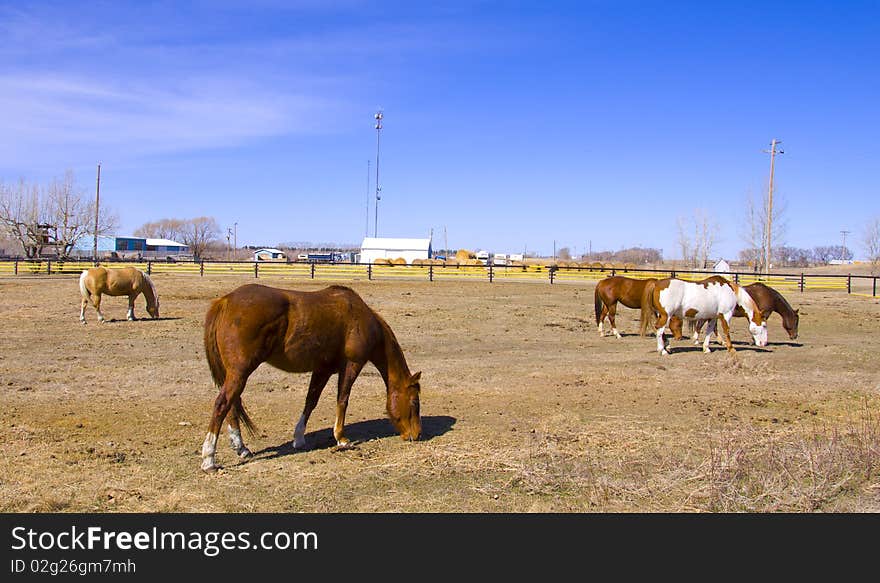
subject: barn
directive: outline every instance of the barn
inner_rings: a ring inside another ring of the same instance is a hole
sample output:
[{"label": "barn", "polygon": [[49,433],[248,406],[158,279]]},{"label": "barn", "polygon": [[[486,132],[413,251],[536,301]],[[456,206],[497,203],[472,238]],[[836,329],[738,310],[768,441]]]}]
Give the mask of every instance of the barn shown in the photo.
[{"label": "barn", "polygon": [[383,258],[390,259],[403,258],[410,264],[416,259],[427,259],[432,257],[432,247],[430,238],[383,238],[365,237],[361,246],[360,257],[360,263],[374,263],[376,259]]},{"label": "barn", "polygon": [[276,248],[263,248],[255,251],[254,254],[254,261],[287,261],[287,256],[283,251]]}]

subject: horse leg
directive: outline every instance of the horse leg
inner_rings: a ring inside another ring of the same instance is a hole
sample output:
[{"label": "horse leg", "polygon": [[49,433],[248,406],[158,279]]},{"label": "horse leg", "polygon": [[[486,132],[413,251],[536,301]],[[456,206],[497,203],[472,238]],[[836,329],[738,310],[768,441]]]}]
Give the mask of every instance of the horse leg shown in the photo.
[{"label": "horse leg", "polygon": [[656,335],[657,339],[657,349],[659,354],[664,355],[669,355],[664,337],[665,327],[668,321],[668,315],[665,311],[661,309],[656,323],[657,331]]},{"label": "horse leg", "polygon": [[612,333],[619,339],[623,338],[622,337],[616,328],[615,317],[616,313],[617,303],[615,302],[608,310],[608,317],[611,324],[612,329]]},{"label": "horse leg", "polygon": [[603,305],[600,316],[600,320],[598,326],[599,337],[604,337],[605,333],[604,332],[604,321],[607,316],[609,311],[607,306],[603,301]]},{"label": "horse leg", "polygon": [[710,353],[711,351],[709,347],[710,342],[716,326],[716,319],[709,319],[707,325],[705,338],[703,344],[703,353]]},{"label": "horse leg", "polygon": [[699,337],[706,320],[698,319],[692,319],[688,321],[693,325],[693,329],[692,340],[695,345],[699,345],[700,343]]},{"label": "horse leg", "polygon": [[81,309],[80,320],[82,324],[86,324],[85,316],[85,312],[87,304],[89,300],[88,297],[84,296],[81,301]]},{"label": "horse leg", "polygon": [[97,293],[92,295],[92,302],[96,310],[99,317],[99,323],[105,323],[105,319],[100,309],[101,299],[101,293]]},{"label": "horse leg", "polygon": [[719,319],[723,333],[724,333],[724,339],[728,352],[735,352],[730,335],[729,322],[725,317],[721,316]]},{"label": "horse leg", "polygon": [[315,370],[312,374],[303,411],[294,431],[294,440],[293,447],[296,449],[304,449],[306,445],[305,438],[305,430],[308,419],[316,405],[321,394],[326,384],[333,372],[332,370]]},{"label": "horse leg", "polygon": [[130,321],[134,321],[137,319],[134,315],[135,297],[134,295],[129,295],[128,299],[129,307],[128,305],[127,319]]},{"label": "horse leg", "polygon": [[252,457],[251,452],[243,443],[238,415],[234,411],[230,414],[227,429],[230,441],[231,447],[242,460]]},{"label": "horse leg", "polygon": [[202,461],[201,469],[207,472],[216,471],[215,456],[217,442],[222,424],[229,411],[236,399],[239,399],[246,382],[246,376],[234,375],[227,373],[227,377],[216,398],[206,437],[201,450]]},{"label": "horse leg", "polygon": [[350,441],[343,434],[345,418],[351,387],[365,364],[349,361],[344,368],[340,371],[338,381],[338,389],[336,411],[336,418],[334,428],[334,436],[339,447],[349,447]]}]

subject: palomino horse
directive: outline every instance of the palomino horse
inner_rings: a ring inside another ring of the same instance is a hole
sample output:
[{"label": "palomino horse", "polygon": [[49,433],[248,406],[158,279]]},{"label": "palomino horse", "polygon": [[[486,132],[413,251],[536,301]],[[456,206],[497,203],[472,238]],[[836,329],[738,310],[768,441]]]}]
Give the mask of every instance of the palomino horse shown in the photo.
[{"label": "palomino horse", "polygon": [[339,447],[347,447],[351,442],[342,434],[351,386],[366,363],[371,361],[378,370],[387,388],[386,407],[390,420],[403,439],[417,440],[421,433],[420,403],[420,372],[411,374],[401,348],[390,326],[349,287],[333,286],[314,292],[290,291],[249,283],[212,302],[206,316],[204,327],[204,346],[213,379],[219,389],[202,449],[202,469],[208,473],[217,469],[214,458],[218,436],[225,417],[229,413],[228,431],[232,446],[242,460],[251,455],[241,438],[240,421],[253,433],[254,429],[241,401],[241,395],[250,374],[263,362],[288,372],[312,372],[303,411],[294,431],[294,448],[304,449],[306,424],[330,376],[338,373],[338,387],[334,436]]},{"label": "palomino horse", "polygon": [[[782,324],[792,341],[798,338],[799,310],[793,309],[780,292],[760,282],[756,282],[744,287],[757,305],[765,321],[776,311],[782,318]],[[695,342],[699,343],[699,335],[705,323],[704,319],[690,322],[693,327],[693,338]],[[746,317],[746,313],[738,306],[734,313],[734,317]],[[709,280],[720,276],[711,276]]]},{"label": "palomino horse", "polygon": [[159,317],[159,301],[155,286],[149,276],[142,271],[131,267],[127,267],[116,269],[109,269],[102,267],[95,267],[84,270],[78,280],[82,298],[80,320],[85,325],[85,311],[87,303],[91,301],[97,312],[100,322],[104,324],[105,320],[100,308],[102,294],[113,296],[128,296],[128,306],[127,319],[131,321],[135,320],[134,311],[134,302],[138,295],[143,294],[146,300],[146,309],[150,316],[155,319]]},{"label": "palomino horse", "polygon": [[[612,332],[618,339],[622,337],[616,328],[615,318],[618,301],[630,309],[641,309],[642,299],[646,283],[658,281],[652,278],[644,279],[637,279],[620,276],[609,276],[598,282],[594,292],[594,300],[596,321],[600,337],[604,337],[604,318],[608,318],[612,328]],[[678,340],[681,336],[681,320],[674,316],[669,326]],[[644,326],[640,332],[643,337],[646,332]]]},{"label": "palomino horse", "polygon": [[729,334],[729,325],[737,306],[741,307],[749,317],[749,327],[757,346],[765,346],[767,340],[766,325],[760,311],[751,296],[739,285],[726,281],[722,282],[690,282],[672,278],[668,278],[651,283],[646,286],[642,304],[642,323],[646,322],[655,311],[658,315],[656,323],[657,331],[657,351],[663,355],[668,355],[669,351],[664,336],[665,329],[670,317],[705,319],[709,321],[703,348],[703,352],[710,352],[709,343],[717,321],[721,322],[728,351],[735,352]]}]

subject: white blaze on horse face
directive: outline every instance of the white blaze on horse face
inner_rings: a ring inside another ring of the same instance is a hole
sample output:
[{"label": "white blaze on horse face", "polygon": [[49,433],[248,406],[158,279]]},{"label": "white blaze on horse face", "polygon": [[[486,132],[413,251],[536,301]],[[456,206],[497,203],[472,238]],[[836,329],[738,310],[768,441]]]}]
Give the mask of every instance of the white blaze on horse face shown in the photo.
[{"label": "white blaze on horse face", "polygon": [[302,414],[295,428],[294,435],[294,442],[293,447],[296,449],[304,449],[306,444],[304,436],[306,424],[306,418]]}]

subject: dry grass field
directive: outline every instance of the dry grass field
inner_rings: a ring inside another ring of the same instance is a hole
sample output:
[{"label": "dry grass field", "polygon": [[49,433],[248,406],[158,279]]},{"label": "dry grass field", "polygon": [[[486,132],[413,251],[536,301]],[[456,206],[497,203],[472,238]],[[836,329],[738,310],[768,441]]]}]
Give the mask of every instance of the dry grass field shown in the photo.
[{"label": "dry grass field", "polygon": [[[750,347],[745,320],[734,321],[735,356],[718,347],[707,356],[687,341],[673,342],[672,356],[659,357],[653,338],[637,337],[637,313],[621,307],[619,323],[625,338],[599,337],[594,324],[592,286],[467,282],[356,282],[351,286],[392,325],[413,371],[422,370],[423,441],[407,444],[394,434],[384,412],[384,388],[374,367],[368,366],[353,388],[346,431],[358,446],[340,452],[331,447],[336,377],[330,382],[307,428],[308,451],[292,451],[290,440],[304,401],[309,376],[283,373],[264,365],[252,375],[243,396],[260,433],[247,441],[256,458],[239,465],[223,433],[217,455],[222,471],[210,476],[199,471],[199,454],[215,392],[202,349],[202,323],[209,301],[253,279],[156,276],[162,319],[125,322],[125,298],[104,298],[104,326],[89,307],[86,327],[78,323],[79,295],[75,277],[0,278],[0,510],[8,512],[209,512],[603,512],[880,511],[880,301],[837,293],[785,294],[802,315],[799,340],[790,342],[776,315],[770,321],[770,346]],[[323,288],[324,283],[263,279],[260,283],[304,290]],[[139,297],[136,314],[147,315]]]}]

